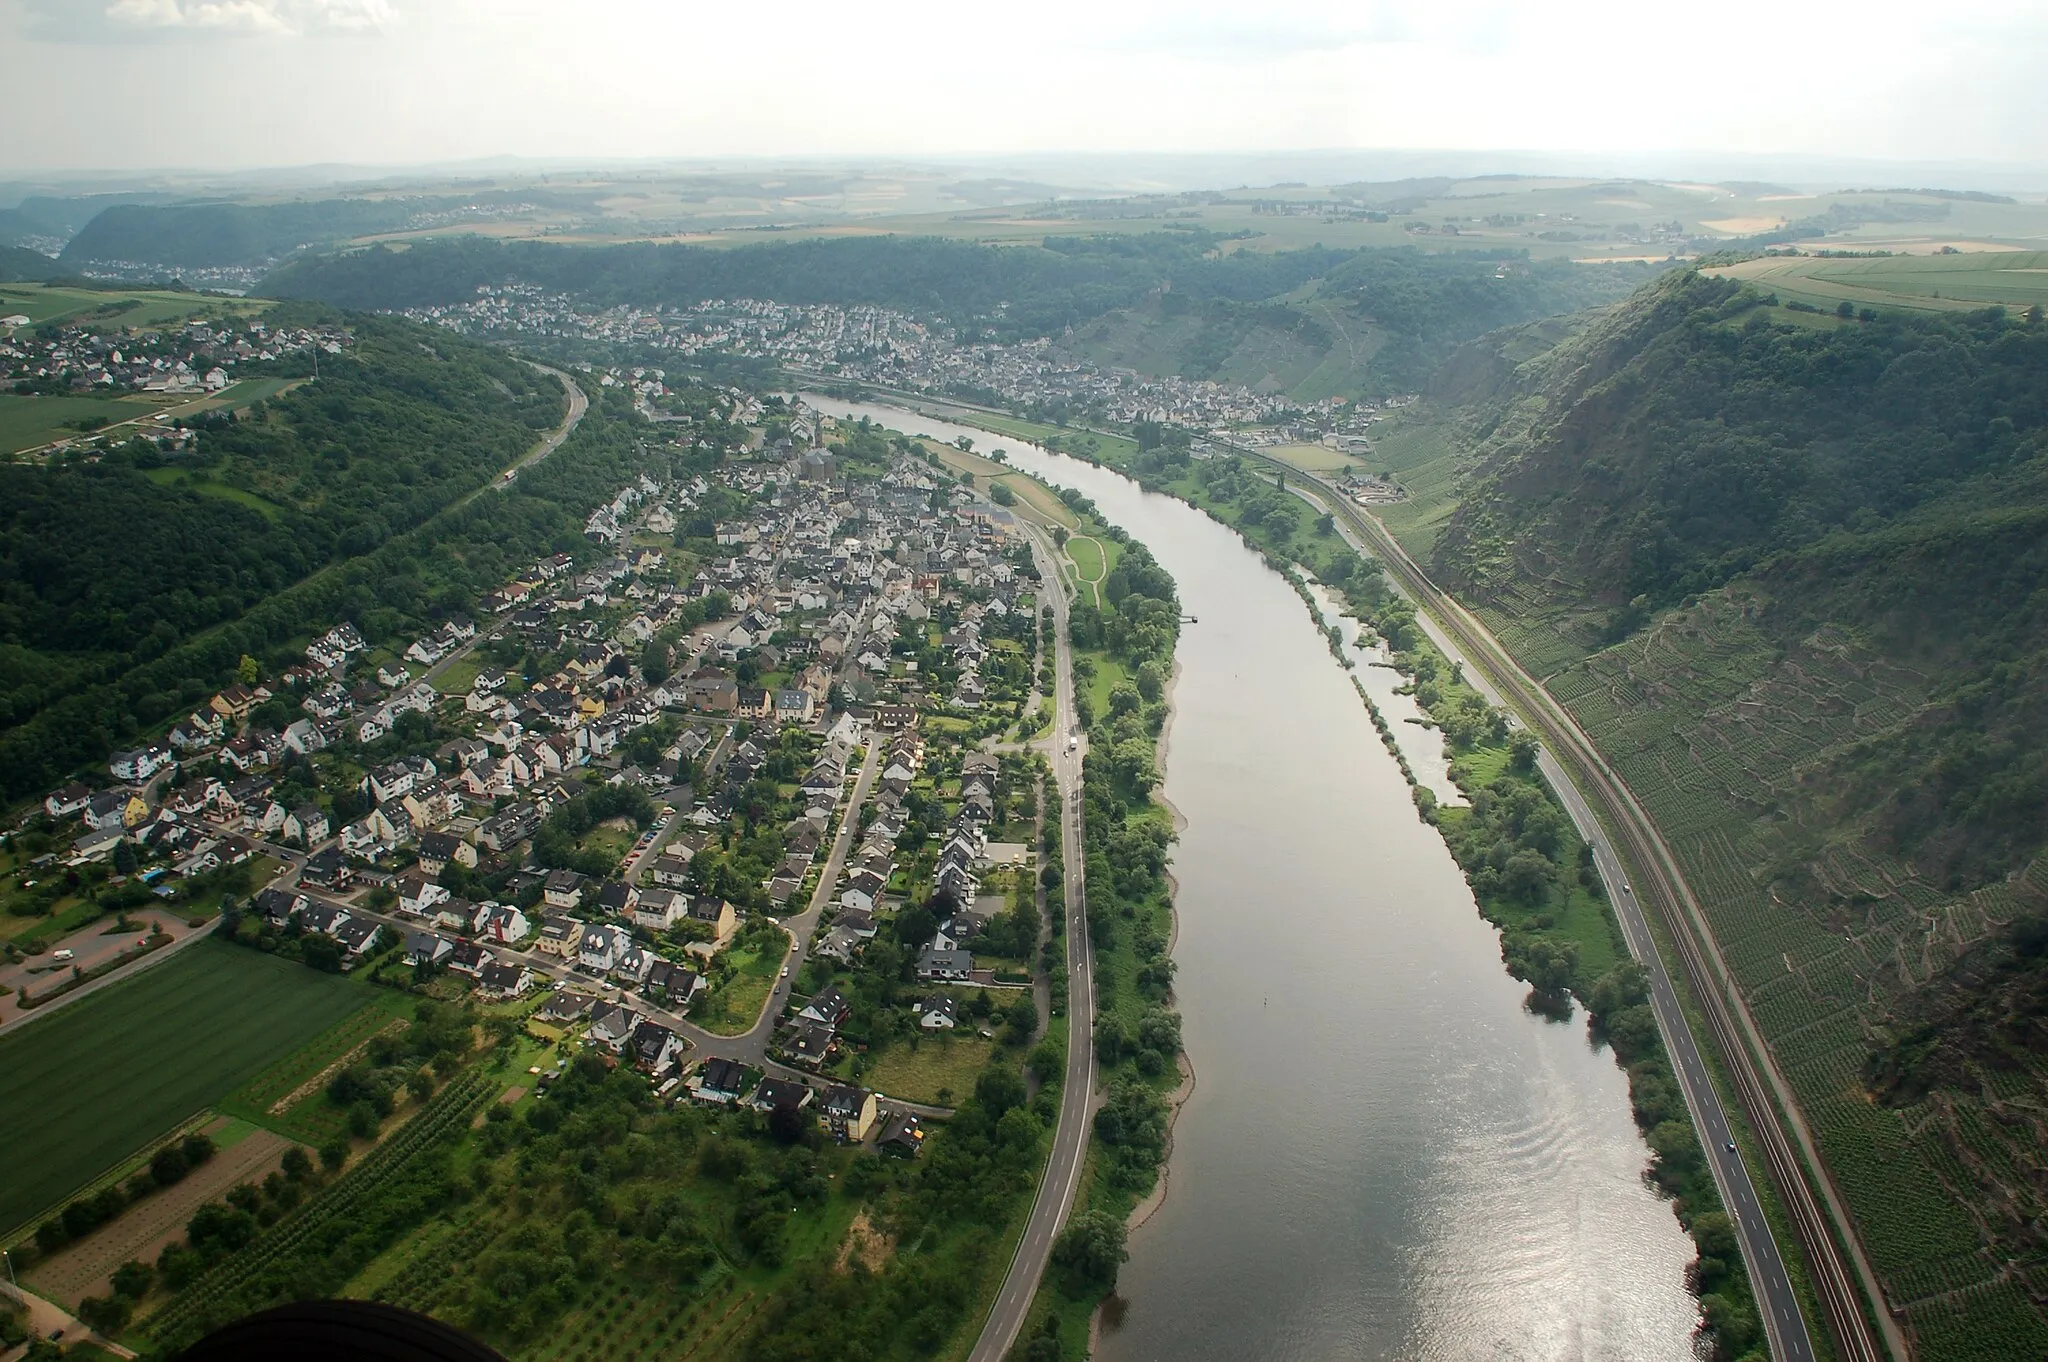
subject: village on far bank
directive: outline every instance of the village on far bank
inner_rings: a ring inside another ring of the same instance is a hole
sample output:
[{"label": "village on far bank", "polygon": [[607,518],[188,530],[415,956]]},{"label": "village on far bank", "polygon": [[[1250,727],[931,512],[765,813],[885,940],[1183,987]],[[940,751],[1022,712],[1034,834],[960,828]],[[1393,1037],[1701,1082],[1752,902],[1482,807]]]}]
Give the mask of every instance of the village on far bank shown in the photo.
[{"label": "village on far bank", "polygon": [[0,898],[49,922],[4,946],[0,1029],[201,935],[508,1017],[550,1049],[532,1079],[543,1091],[579,1048],[643,1071],[660,1098],[754,1107],[774,1121],[819,1122],[837,1138],[909,1155],[1000,1046],[1028,1044],[1042,1022],[1032,982],[1043,962],[1039,737],[1047,730],[1038,573],[1021,524],[945,471],[922,443],[824,419],[803,404],[731,393],[732,422],[747,427],[747,447],[710,470],[665,480],[644,473],[591,515],[580,548],[545,558],[418,636],[382,639],[338,621],[288,660],[243,658],[240,677],[147,742],[113,753],[103,776],[64,784],[13,825]]}]

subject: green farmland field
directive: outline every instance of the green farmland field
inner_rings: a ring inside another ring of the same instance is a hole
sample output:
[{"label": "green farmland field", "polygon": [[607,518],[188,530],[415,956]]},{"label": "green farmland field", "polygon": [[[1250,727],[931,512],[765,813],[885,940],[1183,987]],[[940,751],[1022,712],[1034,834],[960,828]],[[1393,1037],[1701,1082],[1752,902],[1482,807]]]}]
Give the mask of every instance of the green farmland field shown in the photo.
[{"label": "green farmland field", "polygon": [[11,1233],[160,1135],[227,1094],[373,999],[367,986],[238,948],[201,941],[137,977],[0,1036],[0,1129],[5,1129],[7,1175],[0,1179],[0,1234]]},{"label": "green farmland field", "polygon": [[154,405],[94,397],[0,395],[0,454],[9,454],[82,434],[72,423],[86,418],[103,418],[111,423],[150,414]]},{"label": "green farmland field", "polygon": [[232,298],[162,290],[130,289],[103,290],[32,284],[0,285],[0,313],[27,315],[35,324],[56,319],[93,328],[158,328],[190,318],[251,316],[272,306],[267,300]]},{"label": "green farmland field", "polygon": [[2003,251],[1849,259],[1812,257],[1765,257],[1711,272],[1745,280],[1761,290],[1776,291],[1783,300],[1795,299],[1831,310],[1845,300],[1858,307],[1898,307],[1919,310],[1967,310],[2000,304],[2017,310],[2048,303],[2048,252]]}]

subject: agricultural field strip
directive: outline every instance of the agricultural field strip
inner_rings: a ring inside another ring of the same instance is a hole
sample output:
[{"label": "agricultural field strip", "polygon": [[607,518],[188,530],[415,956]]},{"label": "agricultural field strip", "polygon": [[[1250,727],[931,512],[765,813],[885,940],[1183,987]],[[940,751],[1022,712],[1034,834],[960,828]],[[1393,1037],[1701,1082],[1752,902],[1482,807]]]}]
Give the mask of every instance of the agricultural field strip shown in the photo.
[{"label": "agricultural field strip", "polygon": [[[288,1051],[370,1000],[366,988],[353,981],[314,973],[295,963],[203,942],[157,967],[90,996],[55,1016],[0,1039],[0,1073],[6,1073],[11,1097],[42,1116],[16,1140],[10,1153],[17,1176],[0,1181],[0,1224],[8,1235],[158,1137],[163,1131],[220,1102],[250,1068],[282,1050]],[[138,1015],[150,1018],[148,1027],[133,1026]]]}]

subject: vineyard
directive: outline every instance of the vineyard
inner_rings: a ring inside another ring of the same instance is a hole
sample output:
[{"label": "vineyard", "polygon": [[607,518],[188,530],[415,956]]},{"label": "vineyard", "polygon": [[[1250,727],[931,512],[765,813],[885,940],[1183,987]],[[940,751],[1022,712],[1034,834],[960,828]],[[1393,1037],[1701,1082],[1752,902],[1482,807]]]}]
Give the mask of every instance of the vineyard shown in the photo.
[{"label": "vineyard", "polygon": [[222,1323],[282,1301],[334,1293],[363,1265],[363,1256],[395,1240],[417,1220],[419,1209],[445,1193],[445,1170],[429,1167],[432,1155],[445,1154],[492,1092],[494,1081],[472,1070],[450,1082],[421,1112],[366,1155],[314,1200],[211,1269],[144,1321],[143,1330],[164,1349],[177,1349]]},{"label": "vineyard", "polygon": [[1771,601],[1739,584],[1670,613],[1623,644],[1597,652],[1573,619],[1550,629],[1535,598],[1483,615],[1574,715],[1655,819],[1708,913],[1724,957],[1813,1129],[1834,1180],[1850,1207],[1888,1298],[1929,1357],[1974,1360],[2040,1355],[2048,1345],[2048,1326],[2030,1300],[2048,1295],[2048,1262],[2030,1244],[2042,1152],[2026,1112],[2041,1075],[2019,1068],[1986,1079],[1984,1099],[1952,1096],[1892,1108],[1872,1100],[1866,1076],[1873,1026],[1882,1025],[1891,998],[1940,974],[1973,943],[2048,896],[2024,878],[1961,895],[1920,879],[1908,865],[1877,856],[1827,798],[1825,775],[1852,750],[1912,722],[1929,697],[1930,678],[1844,632],[1821,627],[1787,648],[1765,626]]}]

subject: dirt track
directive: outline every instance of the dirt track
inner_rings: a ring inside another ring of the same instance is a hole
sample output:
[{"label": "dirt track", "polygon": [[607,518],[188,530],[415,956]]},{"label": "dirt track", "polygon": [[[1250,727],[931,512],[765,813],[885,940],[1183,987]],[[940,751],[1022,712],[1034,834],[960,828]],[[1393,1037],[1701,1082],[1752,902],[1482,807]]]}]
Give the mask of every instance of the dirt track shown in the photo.
[{"label": "dirt track", "polygon": [[153,1262],[163,1247],[183,1236],[184,1226],[201,1205],[220,1196],[237,1184],[261,1179],[278,1166],[290,1142],[269,1131],[257,1130],[189,1174],[184,1180],[128,1209],[119,1217],[40,1264],[29,1274],[29,1286],[74,1309],[84,1296],[108,1294],[111,1271],[130,1258]]}]

